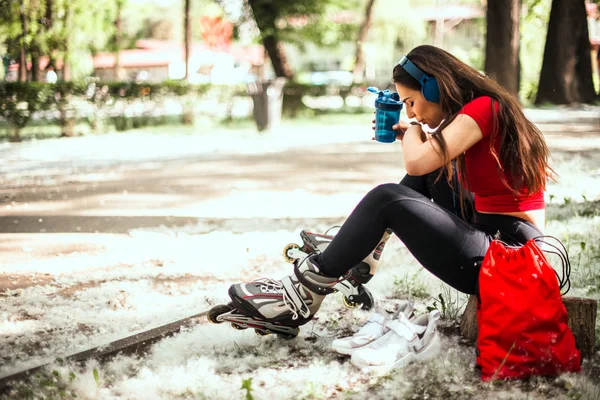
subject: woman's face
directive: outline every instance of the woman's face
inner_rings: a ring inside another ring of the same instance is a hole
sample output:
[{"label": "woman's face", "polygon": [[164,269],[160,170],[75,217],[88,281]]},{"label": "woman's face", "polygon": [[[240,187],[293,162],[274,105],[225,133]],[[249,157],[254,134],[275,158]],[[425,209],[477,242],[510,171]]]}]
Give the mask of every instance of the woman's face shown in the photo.
[{"label": "woman's face", "polygon": [[420,124],[426,124],[431,128],[437,128],[441,123],[444,118],[441,107],[439,103],[430,102],[425,99],[420,91],[408,88],[397,83],[395,85],[397,93],[404,104],[407,116],[412,119],[416,119]]}]

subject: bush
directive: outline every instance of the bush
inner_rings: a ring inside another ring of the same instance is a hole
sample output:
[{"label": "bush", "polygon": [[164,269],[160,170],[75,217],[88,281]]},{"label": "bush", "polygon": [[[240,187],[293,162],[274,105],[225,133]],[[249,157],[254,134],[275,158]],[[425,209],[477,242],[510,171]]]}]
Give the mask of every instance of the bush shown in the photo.
[{"label": "bush", "polygon": [[316,97],[338,95],[344,100],[350,95],[355,95],[362,97],[365,93],[366,88],[364,84],[353,84],[349,86],[327,85],[318,85],[304,84],[292,81],[287,83],[283,90],[283,112],[285,116],[294,118],[310,109],[302,102],[303,97],[308,96]]},{"label": "bush", "polygon": [[20,141],[20,132],[28,123],[34,112],[47,108],[51,104],[53,92],[49,84],[35,83],[6,82],[0,85],[0,116],[7,121],[11,129],[10,141]]},{"label": "bush", "polygon": [[[190,84],[184,81],[171,80],[159,83],[133,82],[104,82],[90,80],[81,82],[35,83],[0,82],[0,119],[6,120],[10,129],[10,140],[20,141],[20,132],[30,121],[34,113],[44,111],[37,116],[49,120],[57,120],[62,136],[74,136],[75,121],[87,121],[92,131],[96,131],[103,122],[108,120],[120,131],[147,126],[159,122],[163,114],[154,112],[155,108],[175,98],[181,107],[178,111],[181,122],[188,124],[193,123],[195,114],[199,109],[199,98],[206,96],[214,97],[214,103],[225,105],[230,119],[235,98],[249,96],[247,86],[242,84],[230,86],[203,84]],[[344,100],[350,95],[361,97],[366,93],[364,85],[339,86],[335,85],[314,85],[288,82],[283,89],[283,112],[285,116],[296,117],[300,114],[317,113],[324,110],[310,109],[303,101],[304,97],[339,96]]]}]

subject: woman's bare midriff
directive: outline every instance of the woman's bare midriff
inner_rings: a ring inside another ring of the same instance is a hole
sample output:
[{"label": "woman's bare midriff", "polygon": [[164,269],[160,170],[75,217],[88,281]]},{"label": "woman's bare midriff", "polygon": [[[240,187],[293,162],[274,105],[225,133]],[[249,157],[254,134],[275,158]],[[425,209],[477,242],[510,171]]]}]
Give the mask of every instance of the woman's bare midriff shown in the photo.
[{"label": "woman's bare midriff", "polygon": [[515,212],[503,212],[505,213],[496,212],[492,213],[488,212],[484,212],[478,211],[479,213],[486,214],[493,214],[506,215],[515,217],[520,218],[526,221],[530,222],[543,232],[545,225],[545,209],[541,209],[539,210],[535,210]]}]

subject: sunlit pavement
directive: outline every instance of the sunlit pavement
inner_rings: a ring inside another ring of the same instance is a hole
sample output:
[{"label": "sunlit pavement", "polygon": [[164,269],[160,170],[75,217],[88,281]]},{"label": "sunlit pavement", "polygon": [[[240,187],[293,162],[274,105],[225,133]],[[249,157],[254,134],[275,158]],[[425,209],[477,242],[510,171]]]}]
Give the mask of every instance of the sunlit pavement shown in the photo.
[{"label": "sunlit pavement", "polygon": [[[252,130],[203,132],[197,135],[146,135],[135,133],[48,140],[16,144],[0,143],[0,252],[3,271],[18,274],[44,270],[43,263],[53,264],[62,257],[84,257],[89,263],[90,257],[109,254],[114,262],[137,248],[149,259],[156,250],[141,232],[155,230],[160,226],[175,229],[204,224],[206,232],[224,230],[248,231],[309,228],[307,219],[341,221],[370,188],[380,183],[399,181],[404,173],[399,145],[372,142],[369,121],[363,126],[330,126],[320,129],[291,126],[266,134],[258,134]],[[600,167],[600,107],[581,110],[528,111],[529,115],[542,129],[554,154],[579,154],[589,163]],[[14,278],[3,285],[18,286],[21,280]],[[161,244],[165,246],[170,238],[161,237]]]}]

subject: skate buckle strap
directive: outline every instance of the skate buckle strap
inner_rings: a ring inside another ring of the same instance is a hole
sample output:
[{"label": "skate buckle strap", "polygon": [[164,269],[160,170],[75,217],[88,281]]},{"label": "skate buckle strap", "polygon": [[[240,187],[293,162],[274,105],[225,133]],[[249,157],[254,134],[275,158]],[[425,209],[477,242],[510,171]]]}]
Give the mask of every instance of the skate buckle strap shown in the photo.
[{"label": "skate buckle strap", "polygon": [[[316,294],[324,296],[335,292],[334,288],[323,287],[316,284],[307,279],[302,272],[298,269],[298,264],[302,263],[294,263],[294,273],[299,282],[305,287],[309,290]],[[309,260],[305,260],[305,262],[309,262]]]},{"label": "skate buckle strap", "polygon": [[304,318],[308,318],[310,315],[310,310],[308,306],[302,298],[296,287],[289,276],[280,279],[284,290],[283,297],[284,302],[288,307],[293,314],[292,319],[296,320],[299,314]]}]

